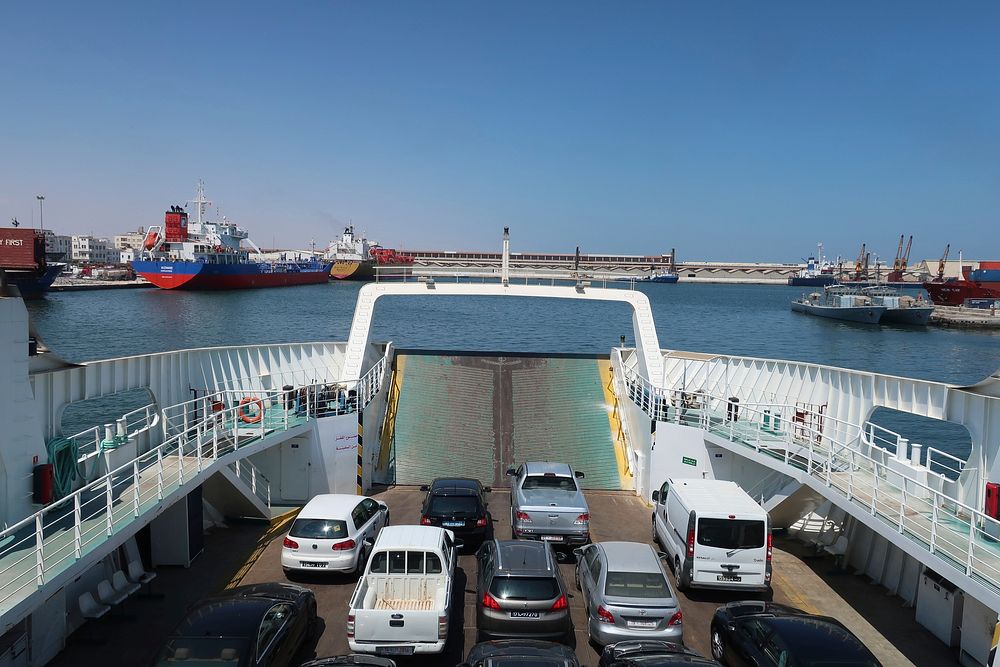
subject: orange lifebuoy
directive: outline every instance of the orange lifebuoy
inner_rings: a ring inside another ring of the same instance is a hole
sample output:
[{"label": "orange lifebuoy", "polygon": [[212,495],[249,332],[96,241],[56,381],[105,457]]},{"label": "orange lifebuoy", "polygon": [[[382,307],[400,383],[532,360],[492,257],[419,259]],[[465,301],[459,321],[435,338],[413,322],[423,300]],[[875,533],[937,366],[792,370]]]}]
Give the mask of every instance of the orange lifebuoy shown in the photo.
[{"label": "orange lifebuoy", "polygon": [[[264,411],[262,400],[255,396],[253,397],[246,397],[241,400],[239,404],[239,409],[240,419],[246,423],[259,423],[263,417]],[[257,408],[256,412],[249,412],[245,406],[256,404]]]}]

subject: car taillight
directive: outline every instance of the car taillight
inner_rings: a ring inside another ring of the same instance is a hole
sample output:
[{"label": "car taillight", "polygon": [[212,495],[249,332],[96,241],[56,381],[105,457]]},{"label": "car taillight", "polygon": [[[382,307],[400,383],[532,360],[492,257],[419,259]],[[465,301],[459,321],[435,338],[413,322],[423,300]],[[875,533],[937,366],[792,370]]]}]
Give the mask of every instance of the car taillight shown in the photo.
[{"label": "car taillight", "polygon": [[679,609],[669,620],[668,625],[673,626],[681,625],[683,621],[682,617],[682,613]]},{"label": "car taillight", "polygon": [[352,538],[343,542],[335,543],[331,548],[336,551],[351,550],[355,548],[357,544]]},{"label": "car taillight", "polygon": [[585,524],[589,522],[590,517],[589,513],[583,513],[578,516],[574,522],[574,524],[579,525]]},{"label": "car taillight", "polygon": [[432,525],[431,520],[426,516],[421,516],[420,521],[420,525],[428,525],[426,526]]},{"label": "car taillight", "polygon": [[485,608],[497,610],[501,610],[501,607],[497,601],[493,598],[491,594],[487,592],[488,593],[484,593],[482,603]]},{"label": "car taillight", "polygon": [[485,518],[478,518],[476,522],[476,527],[486,527],[487,523],[487,519]]},{"label": "car taillight", "polygon": [[611,612],[609,611],[600,604],[597,611],[599,621],[606,623],[615,624],[615,619]]},{"label": "car taillight", "polygon": [[299,549],[299,544],[292,540],[287,537],[285,537],[283,541],[283,547],[291,549]]},{"label": "car taillight", "polygon": [[688,558],[694,558],[695,536],[695,532],[693,528],[688,530],[687,539],[687,551],[686,553]]},{"label": "car taillight", "polygon": [[348,615],[346,627],[347,627],[347,637],[352,639],[355,635],[355,615],[351,614],[353,615]]},{"label": "car taillight", "polygon": [[766,560],[768,561],[772,561],[772,534],[768,533],[767,537],[767,541]]},{"label": "car taillight", "polygon": [[517,511],[515,517],[516,515],[516,520],[525,523],[531,523],[532,521],[529,515],[525,512],[521,511]]},{"label": "car taillight", "polygon": [[445,640],[447,636],[448,632],[448,616],[444,615],[439,616],[438,631],[438,636],[439,640]]},{"label": "car taillight", "polygon": [[556,600],[550,609],[550,611],[558,611],[563,610],[568,608],[568,602],[565,595],[560,595]]}]

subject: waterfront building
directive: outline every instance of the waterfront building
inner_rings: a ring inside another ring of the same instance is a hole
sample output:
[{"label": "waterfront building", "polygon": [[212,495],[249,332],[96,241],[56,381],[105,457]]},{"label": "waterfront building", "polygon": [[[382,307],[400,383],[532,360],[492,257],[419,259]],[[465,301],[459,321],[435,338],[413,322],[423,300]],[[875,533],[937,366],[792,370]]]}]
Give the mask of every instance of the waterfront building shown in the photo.
[{"label": "waterfront building", "polygon": [[73,262],[82,263],[118,263],[119,256],[108,239],[95,237],[87,235],[72,235],[71,258]]},{"label": "waterfront building", "polygon": [[114,236],[114,247],[119,250],[134,249],[138,250],[142,248],[142,245],[146,235],[145,228],[140,226],[137,231],[128,232],[124,234]]}]

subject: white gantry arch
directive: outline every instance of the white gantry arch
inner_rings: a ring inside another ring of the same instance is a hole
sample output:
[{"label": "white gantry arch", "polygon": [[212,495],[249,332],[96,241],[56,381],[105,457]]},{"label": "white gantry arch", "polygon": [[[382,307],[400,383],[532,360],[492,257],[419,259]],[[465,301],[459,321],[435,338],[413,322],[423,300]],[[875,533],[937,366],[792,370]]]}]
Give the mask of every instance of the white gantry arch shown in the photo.
[{"label": "white gantry arch", "polygon": [[639,366],[644,377],[662,377],[663,360],[649,302],[645,294],[636,290],[597,288],[574,286],[522,285],[491,283],[369,283],[360,289],[351,328],[342,378],[361,378],[364,371],[362,365],[371,334],[371,327],[376,302],[381,296],[402,295],[537,297],[622,302],[631,306],[633,311],[633,327]]}]

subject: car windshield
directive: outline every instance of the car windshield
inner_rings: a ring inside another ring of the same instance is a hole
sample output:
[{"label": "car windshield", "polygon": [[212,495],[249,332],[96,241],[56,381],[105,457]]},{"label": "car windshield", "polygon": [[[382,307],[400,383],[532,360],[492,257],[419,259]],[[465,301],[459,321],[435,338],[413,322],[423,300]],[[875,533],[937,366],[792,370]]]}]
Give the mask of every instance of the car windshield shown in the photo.
[{"label": "car windshield", "polygon": [[653,598],[660,599],[672,597],[664,576],[660,573],[620,572],[609,571],[606,576],[605,589],[605,594],[612,597]]},{"label": "car windshield", "polygon": [[316,539],[337,539],[349,536],[346,521],[342,520],[313,519],[303,518],[299,518],[294,521],[289,533],[291,537],[309,538]]},{"label": "car windshield", "polygon": [[168,640],[167,644],[160,651],[154,663],[155,667],[182,666],[187,665],[192,667],[208,664],[226,667],[248,664],[250,642],[244,638],[212,637],[176,637]]},{"label": "car windshield", "polygon": [[473,496],[433,496],[429,506],[428,513],[432,515],[458,515],[473,516],[478,514],[478,500]]},{"label": "car windshield", "polygon": [[525,490],[542,489],[574,491],[577,489],[574,478],[565,476],[549,475],[530,475],[525,478],[521,488]]},{"label": "car windshield", "polygon": [[498,576],[493,579],[490,589],[490,593],[499,600],[549,600],[555,598],[559,595],[559,589],[558,582],[552,577],[506,577]]},{"label": "car windshield", "polygon": [[698,544],[706,546],[727,549],[746,549],[763,547],[765,543],[765,523],[760,520],[743,520],[703,518],[698,521]]}]

